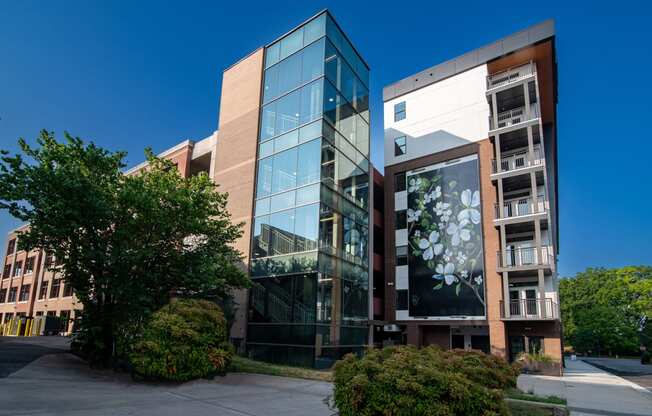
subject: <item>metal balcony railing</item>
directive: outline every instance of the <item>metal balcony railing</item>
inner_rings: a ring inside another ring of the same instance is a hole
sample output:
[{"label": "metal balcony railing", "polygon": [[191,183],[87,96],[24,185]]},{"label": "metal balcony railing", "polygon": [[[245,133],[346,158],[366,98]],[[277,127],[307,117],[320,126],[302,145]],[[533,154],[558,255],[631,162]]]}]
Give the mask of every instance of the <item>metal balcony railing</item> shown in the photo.
[{"label": "metal balcony railing", "polygon": [[[521,151],[507,156],[501,157],[500,162],[501,172],[506,172],[533,166],[540,165],[545,161],[539,148],[535,147],[530,159],[530,153],[526,150]],[[493,173],[498,173],[498,168],[497,159],[492,159]]]},{"label": "metal balcony railing", "polygon": [[501,217],[498,204],[495,204],[495,219],[506,218],[513,218],[532,214],[545,212],[546,207],[545,200],[537,198],[536,204],[532,197],[525,197],[504,201],[503,204],[502,216]]},{"label": "metal balcony railing", "polygon": [[512,68],[487,76],[487,88],[488,90],[517,82],[525,78],[532,76],[535,72],[535,67],[530,63]]},{"label": "metal balcony railing", "polygon": [[502,112],[497,115],[497,126],[494,126],[494,121],[492,115],[489,116],[490,130],[498,129],[518,124],[530,120],[535,119],[539,117],[539,108],[537,103],[532,103],[530,106],[530,115],[526,114],[525,106],[516,108]]},{"label": "metal balcony railing", "polygon": [[[513,268],[527,266],[553,265],[553,256],[552,247],[548,246],[541,246],[541,255],[538,254],[536,247],[526,247],[508,248],[505,252],[503,257],[503,252],[499,251],[497,252],[498,262],[501,268]],[[531,245],[535,245],[533,241]]]},{"label": "metal balcony railing", "polygon": [[552,298],[539,298],[537,299],[528,299],[512,300],[508,301],[506,310],[504,301],[500,301],[501,319],[524,320],[543,320],[558,319],[558,307],[556,302],[554,302]]}]

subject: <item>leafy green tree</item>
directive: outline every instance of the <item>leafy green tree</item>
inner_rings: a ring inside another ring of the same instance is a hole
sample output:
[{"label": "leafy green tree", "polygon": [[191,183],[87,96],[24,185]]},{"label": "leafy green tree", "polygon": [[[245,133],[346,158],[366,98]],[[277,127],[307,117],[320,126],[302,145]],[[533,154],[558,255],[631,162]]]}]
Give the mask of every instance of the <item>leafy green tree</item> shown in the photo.
[{"label": "leafy green tree", "polygon": [[630,266],[617,269],[591,268],[577,274],[574,278],[562,279],[560,283],[560,293],[562,317],[566,342],[580,352],[591,352],[599,354],[638,354],[640,338],[649,330],[649,319],[652,315],[652,267],[642,266]]},{"label": "leafy green tree", "polygon": [[240,267],[241,255],[231,244],[242,235],[241,224],[232,224],[226,206],[228,194],[218,192],[214,183],[205,174],[183,179],[171,162],[156,158],[147,150],[148,167],[136,175],[122,174],[124,152],[111,152],[66,134],[64,142],[57,142],[53,133],[42,131],[34,147],[19,139],[21,153],[11,156],[4,151],[0,163],[0,208],[6,209],[14,216],[30,224],[29,230],[21,234],[19,241],[23,249],[40,248],[55,255],[66,283],[71,285],[84,308],[76,344],[92,361],[106,364],[117,354],[123,356],[147,317],[167,303],[172,292],[196,296],[204,292],[226,296],[234,288],[246,287],[251,283]]}]

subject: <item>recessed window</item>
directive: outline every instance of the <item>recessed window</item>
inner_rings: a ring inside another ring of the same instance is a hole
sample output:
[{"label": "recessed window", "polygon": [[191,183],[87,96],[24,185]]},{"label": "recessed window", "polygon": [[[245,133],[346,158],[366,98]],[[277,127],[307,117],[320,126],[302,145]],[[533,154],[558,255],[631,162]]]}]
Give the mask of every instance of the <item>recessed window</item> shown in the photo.
[{"label": "recessed window", "polygon": [[9,278],[11,273],[11,264],[7,264],[9,265],[5,265],[2,277],[5,278]]},{"label": "recessed window", "polygon": [[18,261],[20,262],[17,262],[14,268],[14,274],[13,272],[14,277],[18,276],[21,274],[22,270],[22,261]]},{"label": "recessed window", "polygon": [[65,283],[63,293],[63,297],[69,297],[73,295],[73,289],[71,285],[67,283]]},{"label": "recessed window", "polygon": [[7,289],[0,289],[0,304],[3,303],[5,303],[5,301],[7,293]]},{"label": "recessed window", "polygon": [[403,101],[394,105],[394,121],[397,122],[402,120],[406,118],[406,103],[407,102]]},{"label": "recessed window", "polygon": [[29,285],[23,285],[21,288],[20,292],[19,301],[23,302],[29,300],[29,296],[31,287],[31,285],[27,284]]},{"label": "recessed window", "polygon": [[395,192],[400,192],[405,191],[407,187],[406,184],[406,177],[404,172],[396,174],[395,175]]},{"label": "recessed window", "polygon": [[406,138],[405,136],[395,137],[394,142],[395,146],[394,147],[395,152],[395,156],[399,156],[407,154],[406,153]]},{"label": "recessed window", "polygon": [[396,265],[399,266],[407,265],[408,263],[408,247],[406,246],[397,246],[396,249]]},{"label": "recessed window", "polygon": [[406,210],[399,210],[401,211],[396,211],[396,228],[397,230],[402,229],[406,229],[407,227],[407,221]]},{"label": "recessed window", "polygon": [[407,310],[408,308],[408,290],[404,289],[400,290],[396,290],[396,309],[399,310]]},{"label": "recessed window", "polygon": [[61,284],[61,279],[54,279],[51,286],[49,298],[58,298],[59,296]]},{"label": "recessed window", "polygon": [[12,303],[16,301],[18,287],[11,287],[9,290],[9,294],[8,296],[7,303]]},{"label": "recessed window", "polygon": [[40,288],[39,295],[38,299],[41,300],[46,298],[48,287],[49,281],[43,281]]},{"label": "recessed window", "polygon": [[32,256],[27,259],[25,266],[25,274],[28,275],[33,273],[34,269],[35,258]]}]

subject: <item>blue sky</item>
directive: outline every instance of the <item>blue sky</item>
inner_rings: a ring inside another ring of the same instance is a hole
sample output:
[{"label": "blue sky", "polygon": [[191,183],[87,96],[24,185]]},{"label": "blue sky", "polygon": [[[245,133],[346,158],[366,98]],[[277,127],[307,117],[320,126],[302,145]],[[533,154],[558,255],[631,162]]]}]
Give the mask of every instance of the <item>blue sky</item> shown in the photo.
[{"label": "blue sky", "polygon": [[[650,71],[652,64],[652,8],[644,2],[588,2],[562,1],[504,3],[488,2],[364,2],[360,1],[306,2],[186,2],[108,2],[7,2],[0,9],[0,149],[16,150],[17,137],[34,138],[42,127],[60,134],[65,130],[110,149],[129,151],[128,164],[141,162],[146,145],[159,152],[185,139],[201,139],[216,130],[222,70],[258,46],[262,46],[327,6],[371,66],[372,162],[382,167],[382,87],[432,65],[549,18],[556,19],[559,72],[559,184],[561,248],[560,273],[565,277],[590,266],[614,267],[631,264],[652,264],[651,173],[652,136],[649,124],[652,118]],[[0,237],[19,224],[3,211],[0,215]]]}]

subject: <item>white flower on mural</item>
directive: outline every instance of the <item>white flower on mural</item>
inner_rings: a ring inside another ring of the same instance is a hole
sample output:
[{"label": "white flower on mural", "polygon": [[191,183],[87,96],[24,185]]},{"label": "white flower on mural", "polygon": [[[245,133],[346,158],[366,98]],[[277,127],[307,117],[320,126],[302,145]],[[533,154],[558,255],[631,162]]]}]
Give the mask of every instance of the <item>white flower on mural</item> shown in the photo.
[{"label": "white flower on mural", "polygon": [[468,229],[464,228],[468,223],[466,222],[462,222],[458,224],[451,222],[447,228],[446,233],[451,236],[451,244],[456,247],[459,246],[462,241],[466,242],[470,240],[471,234]]},{"label": "white flower on mural", "polygon": [[480,196],[479,191],[472,192],[468,188],[462,192],[461,197],[461,201],[463,208],[459,213],[457,217],[459,222],[468,221],[472,222],[474,224],[479,224],[481,219],[480,213],[478,209],[476,209],[480,204]]},{"label": "white flower on mural", "polygon": [[433,209],[433,210],[438,217],[440,217],[441,221],[445,223],[449,221],[451,214],[452,216],[452,211],[450,208],[450,204],[439,201],[435,205]]},{"label": "white flower on mural", "polygon": [[432,231],[429,235],[428,239],[420,239],[418,245],[421,250],[423,250],[422,255],[423,259],[427,261],[432,259],[435,255],[439,255],[443,250],[443,244],[439,243],[440,234],[436,231]]},{"label": "white flower on mural", "polygon": [[425,203],[429,203],[441,197],[442,193],[441,190],[441,186],[437,186],[433,191],[424,195],[424,201]]},{"label": "white flower on mural", "polygon": [[418,221],[423,211],[419,210],[408,209],[407,212],[407,222],[410,223]]},{"label": "white flower on mural", "polygon": [[419,178],[411,178],[408,183],[408,192],[411,193],[417,191],[420,187],[423,181]]},{"label": "white flower on mural", "polygon": [[435,270],[437,274],[433,275],[433,279],[446,281],[444,282],[449,286],[458,281],[457,277],[453,274],[455,270],[455,267],[453,263],[448,263],[444,266],[442,263],[438,263]]},{"label": "white flower on mural", "polygon": [[483,279],[482,275],[478,275],[480,276],[476,276],[474,279],[477,285],[481,285],[483,281]]}]

